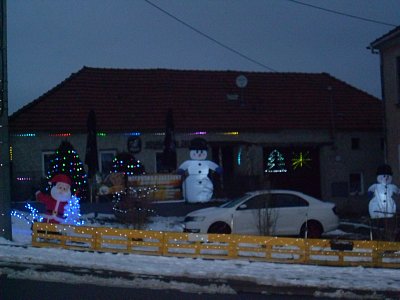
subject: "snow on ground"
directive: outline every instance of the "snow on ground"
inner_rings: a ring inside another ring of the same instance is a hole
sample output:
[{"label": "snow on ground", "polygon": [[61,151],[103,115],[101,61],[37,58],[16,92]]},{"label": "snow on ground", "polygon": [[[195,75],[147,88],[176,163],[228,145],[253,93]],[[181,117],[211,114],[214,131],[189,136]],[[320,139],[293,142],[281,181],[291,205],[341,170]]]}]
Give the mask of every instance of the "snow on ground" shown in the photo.
[{"label": "snow on ground", "polygon": [[[60,249],[38,248],[30,247],[31,241],[31,232],[30,225],[20,218],[12,217],[13,242],[0,237],[0,275],[6,273],[8,277],[38,280],[77,283],[85,282],[101,285],[162,289],[166,288],[203,293],[236,293],[231,287],[216,280],[214,284],[205,286],[196,283],[196,279],[207,279],[212,278],[230,280],[241,280],[271,286],[329,288],[335,290],[328,296],[356,299],[356,295],[340,292],[355,289],[366,292],[362,299],[376,299],[375,291],[389,291],[400,294],[400,269],[380,269],[357,267],[334,267],[258,262],[251,262],[244,260],[210,260],[186,258],[164,257],[128,254],[119,254],[84,252]],[[88,274],[77,275],[70,272],[57,271],[41,272],[35,269],[35,264],[47,264],[60,266],[97,269],[101,272],[108,271],[127,272],[149,276],[165,276],[188,277],[193,279],[193,283],[167,282],[155,279],[125,278],[110,278]],[[184,217],[153,217],[145,229],[161,231],[181,231],[181,222]],[[126,225],[116,223],[113,215],[99,215],[94,219],[94,213],[82,216],[89,226],[114,226],[122,227]],[[26,270],[16,270],[7,267],[7,263],[16,263],[28,266]]]}]

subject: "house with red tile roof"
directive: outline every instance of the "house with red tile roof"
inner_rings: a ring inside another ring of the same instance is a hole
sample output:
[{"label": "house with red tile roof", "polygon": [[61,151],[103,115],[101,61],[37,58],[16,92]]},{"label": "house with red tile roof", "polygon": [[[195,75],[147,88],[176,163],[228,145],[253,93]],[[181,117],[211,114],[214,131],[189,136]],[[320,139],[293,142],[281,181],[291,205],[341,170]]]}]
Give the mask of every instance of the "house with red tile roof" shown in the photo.
[{"label": "house with red tile roof", "polygon": [[193,138],[200,136],[208,142],[208,158],[223,167],[224,172],[216,190],[221,195],[228,195],[248,189],[259,188],[267,184],[274,188],[296,189],[324,199],[340,201],[365,194],[366,187],[375,181],[375,169],[383,160],[382,137],[382,104],[380,100],[326,73],[294,73],[145,69],[115,69],[84,67],[59,84],[10,116],[9,123],[13,162],[12,166],[14,199],[25,196],[46,174],[46,159],[66,138],[83,158],[86,153],[86,122],[89,111],[94,110],[97,118],[99,161],[101,171],[106,173],[110,157],[127,149],[128,139],[140,141],[141,148],[134,154],[144,165],[148,174],[158,173],[164,137],[166,113],[172,109],[177,150],[177,166],[189,158],[188,145]]}]

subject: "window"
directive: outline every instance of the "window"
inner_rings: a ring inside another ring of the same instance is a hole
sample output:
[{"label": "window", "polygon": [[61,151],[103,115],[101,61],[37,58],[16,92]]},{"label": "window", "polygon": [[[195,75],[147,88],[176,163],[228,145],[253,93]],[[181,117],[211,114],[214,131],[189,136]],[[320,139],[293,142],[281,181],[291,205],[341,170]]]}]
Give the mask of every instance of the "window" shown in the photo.
[{"label": "window", "polygon": [[55,151],[43,151],[42,154],[42,175],[43,177],[47,177],[50,167],[50,162],[54,155]]},{"label": "window", "polygon": [[[267,194],[262,194],[253,197],[244,203],[242,203],[246,205],[247,206],[243,209],[260,209],[268,207],[268,200],[270,199],[271,195]],[[241,209],[243,208],[238,208]]]},{"label": "window", "polygon": [[354,150],[360,149],[360,139],[358,138],[352,138],[351,141],[351,149]]},{"label": "window", "polygon": [[363,174],[361,173],[352,173],[350,174],[349,175],[349,191],[350,195],[360,195],[364,193],[363,182]]},{"label": "window", "polygon": [[113,164],[113,159],[115,158],[116,154],[116,150],[100,150],[99,152],[100,156],[99,154],[100,159],[99,170],[102,174],[107,174],[111,172]]},{"label": "window", "polygon": [[272,200],[270,206],[270,208],[294,207],[302,207],[307,206],[309,205],[307,201],[294,195],[286,194],[273,194]]},{"label": "window", "polygon": [[163,170],[163,152],[157,152],[156,155],[156,171],[157,173],[161,173]]}]

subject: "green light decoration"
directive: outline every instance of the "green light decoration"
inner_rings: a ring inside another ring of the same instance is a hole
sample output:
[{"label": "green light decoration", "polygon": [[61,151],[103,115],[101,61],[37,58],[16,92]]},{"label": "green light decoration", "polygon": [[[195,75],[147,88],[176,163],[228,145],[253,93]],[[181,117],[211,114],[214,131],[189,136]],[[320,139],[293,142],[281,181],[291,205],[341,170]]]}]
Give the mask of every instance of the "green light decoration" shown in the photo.
[{"label": "green light decoration", "polygon": [[309,157],[309,153],[307,150],[305,153],[301,152],[297,153],[299,154],[294,154],[292,161],[292,166],[295,171],[297,168],[310,167],[310,162],[313,160]]},{"label": "green light decoration", "polygon": [[287,172],[286,166],[285,163],[285,159],[283,155],[276,149],[269,154],[269,155],[267,159],[267,169],[266,167],[265,173],[283,173]]}]

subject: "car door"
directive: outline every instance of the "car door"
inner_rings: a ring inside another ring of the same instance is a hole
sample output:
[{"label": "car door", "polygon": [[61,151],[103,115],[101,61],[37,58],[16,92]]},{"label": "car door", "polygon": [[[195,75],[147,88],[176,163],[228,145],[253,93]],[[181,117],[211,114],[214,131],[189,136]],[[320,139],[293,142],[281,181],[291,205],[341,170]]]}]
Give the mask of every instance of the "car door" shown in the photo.
[{"label": "car door", "polygon": [[237,207],[233,214],[233,232],[238,234],[259,235],[261,234],[259,227],[259,216],[265,212],[265,208],[268,207],[269,194],[260,194],[252,197],[247,200]]},{"label": "car door", "polygon": [[272,195],[270,203],[270,209],[275,212],[272,214],[276,217],[276,221],[274,229],[274,233],[277,235],[296,235],[300,233],[300,228],[307,218],[308,206],[308,202],[304,199],[298,196],[293,194],[281,193],[277,193]]}]

